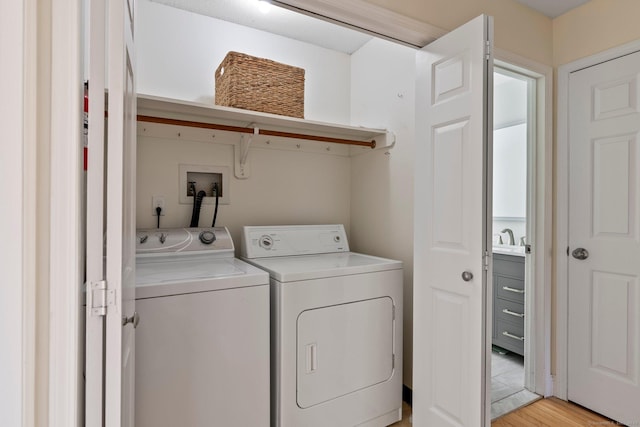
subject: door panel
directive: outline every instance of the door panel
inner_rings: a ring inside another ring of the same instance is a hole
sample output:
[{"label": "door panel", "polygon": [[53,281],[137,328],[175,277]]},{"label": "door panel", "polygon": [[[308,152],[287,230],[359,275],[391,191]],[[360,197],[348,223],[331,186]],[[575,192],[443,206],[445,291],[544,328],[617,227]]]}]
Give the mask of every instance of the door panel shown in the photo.
[{"label": "door panel", "polygon": [[433,135],[433,151],[432,156],[434,205],[439,208],[434,209],[433,228],[433,237],[432,248],[441,250],[454,249],[468,253],[465,230],[464,215],[464,190],[463,172],[464,168],[463,161],[464,144],[468,139],[468,120],[464,119],[456,123],[434,128]]},{"label": "door panel", "polygon": [[109,427],[134,426],[134,410],[135,324],[134,320],[135,308],[135,233],[136,109],[134,36],[132,32],[135,12],[135,1],[109,0],[108,5],[109,12],[107,32],[108,36],[108,106],[106,244],[106,279],[116,304],[107,311],[105,333],[105,425]]},{"label": "door panel", "polygon": [[584,247],[589,253],[585,260],[569,256],[568,395],[569,399],[625,424],[637,423],[640,419],[640,410],[637,404],[640,400],[640,352],[638,335],[640,331],[640,263],[640,236],[638,225],[639,154],[637,144],[640,127],[638,80],[640,75],[640,52],[572,73],[569,78],[569,147],[570,151],[569,228],[570,251]]},{"label": "door panel", "polygon": [[[633,184],[632,180],[636,173],[637,165],[628,162],[636,150],[636,135],[631,134],[608,138],[598,138],[593,141],[593,228],[594,236],[603,237],[607,236],[627,238],[632,237],[635,226],[633,220],[635,208],[634,195],[629,192]],[[617,189],[611,192],[610,189]]]},{"label": "door panel", "polygon": [[[487,272],[483,262],[487,247],[488,218],[490,218],[490,185],[486,163],[491,150],[491,110],[492,60],[487,47],[491,45],[491,18],[481,16],[430,44],[417,54],[416,132],[417,152],[415,197],[414,286],[414,342],[413,423],[417,426],[483,426],[486,412],[484,366],[486,360],[484,303],[487,290]],[[466,281],[461,276],[464,271],[472,274]]]},{"label": "door panel", "polygon": [[297,318],[297,403],[302,408],[307,408],[374,385],[389,380],[393,374],[394,364],[394,334],[393,301],[388,297],[379,298],[304,311]]}]

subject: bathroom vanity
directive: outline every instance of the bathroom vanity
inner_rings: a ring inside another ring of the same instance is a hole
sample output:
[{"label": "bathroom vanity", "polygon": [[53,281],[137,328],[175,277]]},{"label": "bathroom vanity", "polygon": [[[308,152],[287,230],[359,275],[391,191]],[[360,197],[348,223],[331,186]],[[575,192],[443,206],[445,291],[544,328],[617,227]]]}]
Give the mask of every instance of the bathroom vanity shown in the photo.
[{"label": "bathroom vanity", "polygon": [[524,254],[517,253],[513,254],[493,253],[493,331],[492,344],[524,356],[524,350],[525,284],[524,278],[525,264]]}]

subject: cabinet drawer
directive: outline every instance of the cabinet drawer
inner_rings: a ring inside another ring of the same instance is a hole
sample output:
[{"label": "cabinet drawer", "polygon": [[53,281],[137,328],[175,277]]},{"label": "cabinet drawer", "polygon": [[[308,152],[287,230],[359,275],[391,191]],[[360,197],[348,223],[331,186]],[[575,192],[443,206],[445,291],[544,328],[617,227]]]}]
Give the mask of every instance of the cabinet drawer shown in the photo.
[{"label": "cabinet drawer", "polygon": [[524,324],[519,325],[515,323],[507,322],[500,319],[496,321],[497,330],[496,333],[496,337],[492,343],[521,355],[524,355]]},{"label": "cabinet drawer", "polygon": [[495,301],[495,305],[494,310],[497,320],[502,320],[516,324],[524,324],[524,306],[523,304],[497,298]]},{"label": "cabinet drawer", "polygon": [[493,272],[498,275],[511,277],[524,280],[524,266],[525,258],[523,257],[514,256],[498,254],[493,254]]},{"label": "cabinet drawer", "polygon": [[524,285],[524,280],[520,280],[501,276],[495,276],[495,295],[496,297],[517,303],[524,304],[524,298],[525,294]]}]

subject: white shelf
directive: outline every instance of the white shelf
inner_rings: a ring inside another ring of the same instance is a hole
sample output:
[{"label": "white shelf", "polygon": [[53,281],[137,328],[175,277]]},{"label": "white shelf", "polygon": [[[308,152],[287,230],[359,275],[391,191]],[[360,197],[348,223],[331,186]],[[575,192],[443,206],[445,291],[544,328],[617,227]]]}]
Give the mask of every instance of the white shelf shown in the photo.
[{"label": "white shelf", "polygon": [[[376,149],[388,148],[393,145],[395,139],[393,134],[384,129],[375,129],[327,123],[239,109],[172,99],[148,95],[139,94],[137,98],[138,115],[143,115],[169,119],[192,121],[203,123],[217,124],[247,128],[257,128],[267,130],[295,133],[300,133],[322,137],[346,139],[365,142],[376,141]],[[357,149],[356,153],[371,149],[367,147],[361,147],[353,146]]]}]

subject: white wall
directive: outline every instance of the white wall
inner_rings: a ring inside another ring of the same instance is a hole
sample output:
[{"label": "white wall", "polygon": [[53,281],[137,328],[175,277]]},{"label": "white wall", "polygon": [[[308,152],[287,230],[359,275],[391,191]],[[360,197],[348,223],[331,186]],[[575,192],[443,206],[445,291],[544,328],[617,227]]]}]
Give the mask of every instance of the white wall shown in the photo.
[{"label": "white wall", "polygon": [[228,51],[236,51],[273,60],[305,69],[305,118],[314,120],[345,124],[349,124],[349,108],[350,60],[349,55],[257,30],[144,0],[138,2],[137,62],[138,68],[137,91],[141,93],[213,104],[215,89],[214,73]]},{"label": "white wall", "polygon": [[375,151],[352,158],[351,215],[351,244],[353,250],[402,260],[404,265],[404,305],[403,322],[404,326],[403,383],[411,388],[412,383],[413,287],[413,181],[414,161],[415,50],[383,40],[373,39],[352,55],[352,106],[351,115],[353,124],[365,126],[386,128],[396,133],[396,146],[392,149]]},{"label": "white wall", "polygon": [[493,217],[512,217],[522,218],[526,217],[527,181],[527,123],[495,130],[493,134],[494,153],[493,178]]}]

